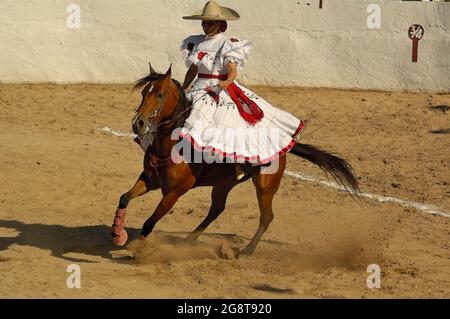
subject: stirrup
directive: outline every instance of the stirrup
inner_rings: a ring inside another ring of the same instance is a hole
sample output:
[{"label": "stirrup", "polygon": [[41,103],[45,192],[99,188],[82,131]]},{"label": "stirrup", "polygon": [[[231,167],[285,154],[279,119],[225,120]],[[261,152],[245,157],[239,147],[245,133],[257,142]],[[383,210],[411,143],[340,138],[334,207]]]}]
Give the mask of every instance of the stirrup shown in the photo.
[{"label": "stirrup", "polygon": [[246,172],[245,172],[240,164],[236,164],[235,167],[236,179],[239,181],[243,179],[246,175]]}]

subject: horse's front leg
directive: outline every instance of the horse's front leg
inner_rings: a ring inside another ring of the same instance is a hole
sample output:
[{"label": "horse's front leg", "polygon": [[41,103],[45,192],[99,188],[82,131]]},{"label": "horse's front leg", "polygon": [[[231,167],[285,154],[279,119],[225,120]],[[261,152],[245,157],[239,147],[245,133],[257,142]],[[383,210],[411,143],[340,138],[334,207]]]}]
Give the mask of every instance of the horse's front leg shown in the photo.
[{"label": "horse's front leg", "polygon": [[141,233],[141,238],[145,238],[153,231],[154,227],[159,220],[167,214],[174,205],[178,199],[181,195],[177,191],[173,190],[168,193],[164,195],[151,217],[147,219],[143,226]]},{"label": "horse's front leg", "polygon": [[164,178],[160,180],[163,197],[152,215],[146,221],[143,226],[141,233],[141,239],[147,237],[153,230],[156,223],[170,211],[180,196],[181,196],[191,189],[195,183],[196,179],[191,173],[190,166],[185,163],[181,163],[170,167],[166,170],[162,172],[160,176],[164,176]]},{"label": "horse's front leg", "polygon": [[130,201],[135,198],[141,196],[145,194],[149,191],[158,188],[157,185],[152,184],[146,174],[142,172],[135,184],[129,191],[123,194],[120,198],[118,207],[114,218],[111,235],[115,244],[119,246],[123,246],[126,242],[128,237],[127,233],[125,229],[125,221],[126,209]]}]

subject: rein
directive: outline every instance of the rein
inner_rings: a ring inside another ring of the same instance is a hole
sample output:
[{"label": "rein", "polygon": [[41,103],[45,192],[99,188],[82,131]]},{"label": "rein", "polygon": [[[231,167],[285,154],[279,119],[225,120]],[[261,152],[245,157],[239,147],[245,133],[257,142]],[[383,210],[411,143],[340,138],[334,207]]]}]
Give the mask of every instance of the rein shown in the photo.
[{"label": "rein", "polygon": [[[175,115],[171,115],[167,117],[166,118],[165,120],[159,123],[155,127],[157,128],[161,126],[165,125],[177,119],[185,113],[190,110],[195,103],[196,102],[205,96],[205,95],[209,93],[207,91],[203,94],[188,107],[180,113]],[[175,110],[177,110],[182,102],[184,102],[185,98],[183,95],[184,94],[180,84],[176,81],[174,82],[177,86],[179,92],[180,98],[176,106],[175,105]],[[210,86],[206,88],[203,88],[195,90],[190,90],[187,92],[193,92],[202,91],[208,89],[213,89],[211,88],[218,86],[216,85],[212,86]],[[159,114],[162,109],[163,104],[161,104]]]},{"label": "rein", "polygon": [[[159,175],[158,168],[163,166],[167,166],[173,163],[171,156],[161,158],[151,152],[149,148],[144,156],[148,159],[143,160],[148,163],[150,167],[149,167],[155,174],[157,179]],[[207,94],[209,93],[207,91],[203,94],[189,106],[180,112],[176,114],[170,115],[163,119],[164,120],[153,127],[157,129],[174,121],[179,119],[182,115],[191,110],[193,105]],[[173,80],[177,87],[180,97],[177,104],[174,109],[174,113],[178,110],[187,102],[186,97],[179,82],[175,80]],[[193,92],[205,90],[210,89],[217,85],[208,87],[196,90],[191,90],[187,92]],[[158,109],[158,114],[161,112],[164,106],[165,97]],[[172,129],[172,127],[166,127],[163,131]]]},{"label": "rein", "polygon": [[[174,113],[175,112],[182,106],[185,101],[182,90],[181,86],[178,81],[172,80],[175,84],[176,84],[179,95],[179,99],[174,109]],[[172,121],[179,118],[186,110],[183,111],[183,112],[177,115],[170,115],[165,118],[163,118],[163,121],[159,123],[156,127],[157,128],[171,122]],[[158,116],[162,110],[164,103],[161,103],[158,113]],[[165,101],[166,100],[162,101],[165,102]]]}]

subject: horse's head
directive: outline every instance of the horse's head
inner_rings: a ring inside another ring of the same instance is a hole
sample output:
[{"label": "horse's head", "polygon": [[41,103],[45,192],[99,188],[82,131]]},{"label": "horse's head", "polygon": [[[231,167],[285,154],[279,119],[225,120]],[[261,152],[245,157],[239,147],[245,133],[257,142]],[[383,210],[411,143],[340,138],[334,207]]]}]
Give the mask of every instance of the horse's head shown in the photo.
[{"label": "horse's head", "polygon": [[157,125],[164,118],[169,116],[173,111],[173,109],[179,96],[175,93],[178,91],[176,86],[171,79],[171,65],[165,74],[156,73],[149,63],[150,71],[149,75],[139,80],[135,84],[134,89],[143,88],[141,92],[142,96],[141,102],[132,121],[132,129],[135,134],[145,134],[149,128],[149,125]]}]

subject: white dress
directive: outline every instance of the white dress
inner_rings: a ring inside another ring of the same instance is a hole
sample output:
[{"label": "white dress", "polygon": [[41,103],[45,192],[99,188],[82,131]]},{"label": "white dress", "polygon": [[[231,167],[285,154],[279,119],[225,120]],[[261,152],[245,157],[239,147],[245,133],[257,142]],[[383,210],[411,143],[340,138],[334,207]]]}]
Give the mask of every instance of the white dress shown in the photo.
[{"label": "white dress", "polygon": [[[197,150],[212,151],[228,160],[232,159],[239,162],[248,161],[257,164],[264,164],[272,161],[292,148],[295,143],[295,138],[303,129],[304,123],[291,114],[276,108],[253,92],[234,81],[235,86],[242,90],[243,94],[257,105],[258,109],[264,113],[256,121],[250,122],[243,118],[242,110],[251,115],[252,111],[246,103],[241,103],[240,108],[235,102],[236,98],[232,99],[228,90],[223,90],[217,86],[219,80],[217,76],[227,72],[226,64],[230,62],[237,63],[239,70],[243,67],[248,57],[251,46],[251,41],[233,38],[229,38],[222,33],[211,37],[204,35],[197,35],[191,36],[182,41],[181,48],[188,68],[194,63],[198,68],[199,76],[195,79],[187,94],[187,98],[193,102],[192,110],[183,127],[180,136],[189,140]],[[210,86],[214,92],[209,94],[204,90]]]}]

